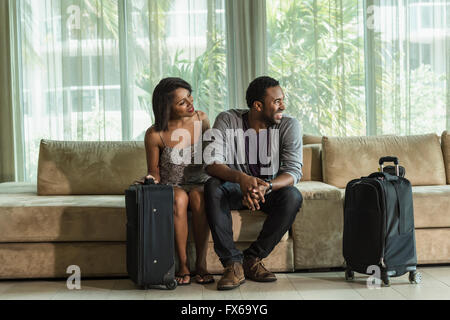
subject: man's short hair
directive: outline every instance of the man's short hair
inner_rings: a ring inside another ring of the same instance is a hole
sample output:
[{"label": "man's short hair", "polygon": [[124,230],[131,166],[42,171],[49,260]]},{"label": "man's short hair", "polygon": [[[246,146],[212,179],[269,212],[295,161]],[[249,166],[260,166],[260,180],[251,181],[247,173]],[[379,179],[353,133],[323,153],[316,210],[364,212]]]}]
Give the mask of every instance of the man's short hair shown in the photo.
[{"label": "man's short hair", "polygon": [[250,109],[255,101],[259,101],[263,103],[266,93],[266,89],[271,87],[275,87],[280,85],[278,81],[270,77],[266,76],[262,76],[255,79],[250,83],[246,92],[246,97],[247,105]]}]

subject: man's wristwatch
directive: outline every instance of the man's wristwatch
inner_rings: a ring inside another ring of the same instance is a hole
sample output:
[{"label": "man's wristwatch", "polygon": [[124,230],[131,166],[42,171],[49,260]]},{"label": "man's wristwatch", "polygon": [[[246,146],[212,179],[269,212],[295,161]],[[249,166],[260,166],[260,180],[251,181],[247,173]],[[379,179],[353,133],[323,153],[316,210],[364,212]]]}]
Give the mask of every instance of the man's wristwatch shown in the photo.
[{"label": "man's wristwatch", "polygon": [[273,191],[272,190],[273,186],[272,183],[268,178],[266,181],[269,185],[268,189],[266,190],[265,194],[268,194]]}]

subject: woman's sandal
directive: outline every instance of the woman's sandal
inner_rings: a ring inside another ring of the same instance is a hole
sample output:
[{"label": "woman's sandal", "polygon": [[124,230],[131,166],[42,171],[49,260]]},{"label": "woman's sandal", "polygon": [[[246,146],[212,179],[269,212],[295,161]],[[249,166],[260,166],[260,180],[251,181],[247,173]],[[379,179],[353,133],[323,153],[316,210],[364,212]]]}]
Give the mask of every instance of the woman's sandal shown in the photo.
[{"label": "woman's sandal", "polygon": [[[180,275],[180,274],[175,275],[176,278],[182,278],[182,280],[181,281],[177,281],[177,285],[179,286],[183,286],[190,285],[191,283],[191,276],[188,272],[187,274]],[[188,277],[189,275],[189,280],[188,282],[184,282],[186,277]]]},{"label": "woman's sandal", "polygon": [[208,273],[204,274],[199,274],[195,275],[195,281],[199,284],[207,284],[214,283],[215,280],[214,279],[212,275]]}]

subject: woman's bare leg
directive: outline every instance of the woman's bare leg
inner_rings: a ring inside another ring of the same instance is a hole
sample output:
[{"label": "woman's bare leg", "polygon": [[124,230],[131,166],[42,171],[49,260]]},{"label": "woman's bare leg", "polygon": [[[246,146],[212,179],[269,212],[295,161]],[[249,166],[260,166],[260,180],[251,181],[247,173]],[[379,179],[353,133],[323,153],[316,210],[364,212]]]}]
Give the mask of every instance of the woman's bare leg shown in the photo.
[{"label": "woman's bare leg", "polygon": [[187,254],[186,250],[188,234],[188,225],[187,210],[189,202],[189,198],[187,193],[183,190],[174,186],[174,219],[175,241],[176,248],[178,253],[179,261],[179,268],[178,275],[176,279],[179,284],[186,283],[190,282],[190,277],[187,276],[183,277],[183,275],[190,274],[187,259]]},{"label": "woman's bare leg", "polygon": [[203,188],[196,188],[189,192],[189,204],[192,214],[192,220],[193,232],[196,250],[196,273],[200,275],[204,275],[208,273],[207,268],[206,255],[207,257],[208,242],[210,231],[206,216],[205,208],[204,203],[204,197]]}]

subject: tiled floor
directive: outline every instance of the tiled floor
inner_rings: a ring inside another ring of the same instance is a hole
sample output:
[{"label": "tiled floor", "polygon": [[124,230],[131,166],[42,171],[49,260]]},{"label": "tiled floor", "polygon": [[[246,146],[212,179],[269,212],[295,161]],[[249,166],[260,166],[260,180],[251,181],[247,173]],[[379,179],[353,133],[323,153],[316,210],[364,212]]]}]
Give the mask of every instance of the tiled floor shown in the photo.
[{"label": "tiled floor", "polygon": [[[130,299],[137,300],[177,299],[200,300],[296,300],[325,299],[329,300],[342,299],[346,300],[383,299],[443,299],[450,300],[450,266],[435,266],[433,267],[420,267],[419,270],[422,274],[422,283],[413,285],[408,282],[408,275],[396,278],[391,278],[391,287],[369,288],[366,282],[368,276],[356,274],[354,282],[345,282],[344,277],[344,272],[321,272],[283,273],[277,274],[278,281],[271,283],[259,283],[248,281],[235,290],[227,291],[216,291],[216,284],[203,285],[195,284],[179,287],[175,290],[138,290],[129,279],[81,280],[81,290],[68,290],[64,280],[46,280],[18,281],[6,280],[0,281],[0,300],[8,299],[19,300],[31,299],[58,300],[87,299],[101,300],[105,299],[122,300]],[[216,282],[220,276],[215,276]]]}]

